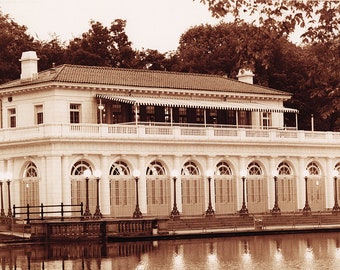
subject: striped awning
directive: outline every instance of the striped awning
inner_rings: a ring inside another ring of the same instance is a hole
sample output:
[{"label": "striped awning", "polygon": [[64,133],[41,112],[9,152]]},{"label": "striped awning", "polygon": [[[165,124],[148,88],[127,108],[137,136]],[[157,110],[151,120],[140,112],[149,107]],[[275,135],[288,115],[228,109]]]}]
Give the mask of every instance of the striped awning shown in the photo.
[{"label": "striped awning", "polygon": [[201,100],[193,99],[177,99],[154,97],[125,96],[114,95],[106,94],[97,94],[96,97],[102,99],[110,100],[123,103],[143,105],[161,106],[176,107],[199,108],[211,109],[232,110],[252,111],[273,112],[283,112],[298,113],[298,110],[289,108],[272,106],[251,102],[245,102],[241,103],[237,102],[221,101]]}]

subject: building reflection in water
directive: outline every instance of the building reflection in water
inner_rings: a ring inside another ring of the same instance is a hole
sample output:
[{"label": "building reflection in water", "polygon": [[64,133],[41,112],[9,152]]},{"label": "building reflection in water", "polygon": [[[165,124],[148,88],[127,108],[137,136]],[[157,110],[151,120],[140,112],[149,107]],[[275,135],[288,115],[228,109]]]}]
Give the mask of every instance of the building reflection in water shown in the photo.
[{"label": "building reflection in water", "polygon": [[0,269],[26,269],[30,270],[51,269],[80,270],[84,269],[99,270],[122,269],[162,269],[166,270],[193,269],[277,269],[340,269],[340,233],[330,233],[326,234],[309,234],[270,236],[254,236],[201,239],[195,239],[160,241],[101,243],[92,242],[84,243],[64,243],[25,245],[12,245],[0,248]]},{"label": "building reflection in water", "polygon": [[218,269],[219,267],[219,263],[217,253],[217,243],[215,242],[209,242],[211,243],[207,244],[208,248],[207,257],[207,263],[208,269]]},{"label": "building reflection in water", "polygon": [[281,247],[281,240],[275,240],[276,244],[276,248],[274,256],[276,264],[279,266],[281,266],[282,260],[283,262],[283,257]]},{"label": "building reflection in water", "polygon": [[340,260],[340,249],[339,245],[339,241],[338,237],[335,241],[336,248],[335,249],[335,258],[336,260]]},{"label": "building reflection in water", "polygon": [[177,243],[174,247],[174,250],[172,260],[172,265],[173,265],[172,269],[177,270],[185,269],[185,266],[183,256],[183,246],[181,245],[177,245]]},{"label": "building reflection in water", "polygon": [[244,269],[250,269],[251,265],[251,257],[249,243],[248,241],[243,241],[243,247],[242,262],[245,267],[247,267]]}]

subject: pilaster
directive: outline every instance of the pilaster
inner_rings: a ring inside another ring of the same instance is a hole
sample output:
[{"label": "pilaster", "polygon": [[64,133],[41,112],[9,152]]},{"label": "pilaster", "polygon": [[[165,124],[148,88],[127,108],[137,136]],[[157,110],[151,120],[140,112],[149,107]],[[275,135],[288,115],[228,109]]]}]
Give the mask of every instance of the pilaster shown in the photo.
[{"label": "pilaster", "polygon": [[110,189],[109,176],[109,172],[110,166],[108,166],[108,156],[102,155],[100,159],[100,168],[101,166],[102,174],[100,184],[100,205],[101,213],[104,215],[110,215]]}]

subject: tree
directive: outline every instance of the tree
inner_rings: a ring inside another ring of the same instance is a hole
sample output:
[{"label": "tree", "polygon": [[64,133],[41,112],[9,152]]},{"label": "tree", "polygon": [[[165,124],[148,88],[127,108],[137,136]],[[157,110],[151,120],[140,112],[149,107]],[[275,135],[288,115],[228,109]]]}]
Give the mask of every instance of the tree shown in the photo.
[{"label": "tree", "polygon": [[27,29],[25,26],[20,26],[6,15],[3,15],[1,11],[0,12],[0,73],[0,84],[11,80],[17,79],[20,75],[20,65],[19,60],[23,51],[31,50],[34,46],[34,42],[33,38],[26,33]]},{"label": "tree", "polygon": [[324,130],[329,130],[340,131],[340,80],[339,76],[340,64],[340,37],[335,40],[325,43],[318,43],[309,45],[304,49],[308,60],[306,64],[308,72],[308,78],[306,85],[310,92],[310,97],[315,100],[314,113],[320,116],[320,121],[319,125],[323,127]]},{"label": "tree", "polygon": [[[243,23],[221,23],[215,26],[203,25],[193,27],[181,36],[177,54],[178,62],[177,71],[217,74],[225,74],[234,79],[240,67],[248,66],[255,72],[254,83],[289,92],[293,95],[287,106],[300,110],[299,125],[301,129],[311,129],[310,117],[313,113],[316,130],[339,130],[339,121],[340,103],[339,94],[340,82],[339,78],[340,58],[339,40],[326,43],[317,43],[302,47],[297,46],[289,41],[284,37],[279,37],[275,31],[270,32],[263,27],[257,27]],[[287,118],[288,125],[292,125],[296,120]]]},{"label": "tree", "polygon": [[279,36],[288,35],[295,31],[297,27],[306,28],[303,37],[305,41],[325,41],[333,38],[339,34],[340,16],[340,1],[336,0],[326,0],[322,1],[314,0],[276,0],[272,1],[262,0],[200,0],[200,2],[207,5],[213,16],[220,17],[230,14],[235,18],[235,21],[242,21],[251,18],[253,23],[259,26],[263,26],[280,34]]},{"label": "tree", "polygon": [[[256,79],[259,84],[283,90],[290,91],[296,87],[288,84],[293,82],[292,78],[287,75],[292,71],[297,74],[301,69],[301,65],[298,61],[301,49],[284,38],[277,38],[276,32],[269,32],[262,28],[253,26],[245,23],[221,23],[215,26],[207,25],[202,25],[191,28],[181,36],[177,56],[180,60],[178,70],[188,72],[192,72],[216,74],[224,74],[235,78],[237,73],[240,68],[247,67],[252,68],[256,73]],[[295,74],[293,80],[297,80]]]},{"label": "tree", "polygon": [[135,64],[132,66],[135,68],[145,69],[154,70],[166,70],[165,64],[166,58],[165,54],[160,53],[158,50],[146,49],[148,50],[142,50],[137,52]]},{"label": "tree", "polygon": [[128,37],[125,32],[126,22],[127,21],[118,19],[112,23],[110,28],[105,27],[99,22],[91,21],[91,27],[89,31],[82,34],[82,38],[78,37],[71,41],[70,42],[67,48],[67,55],[66,57],[68,62],[74,64],[92,65],[99,66],[124,67],[131,67],[135,57],[135,52],[131,47],[131,43],[128,39]]},{"label": "tree", "polygon": [[38,43],[37,41],[36,46],[36,48],[37,54],[40,60],[39,59],[39,64],[40,70],[45,70],[50,68],[54,65],[60,65],[65,63],[65,54],[66,46],[64,41],[64,43],[60,40],[58,36],[54,35],[53,35],[51,40],[49,41],[43,41]]}]

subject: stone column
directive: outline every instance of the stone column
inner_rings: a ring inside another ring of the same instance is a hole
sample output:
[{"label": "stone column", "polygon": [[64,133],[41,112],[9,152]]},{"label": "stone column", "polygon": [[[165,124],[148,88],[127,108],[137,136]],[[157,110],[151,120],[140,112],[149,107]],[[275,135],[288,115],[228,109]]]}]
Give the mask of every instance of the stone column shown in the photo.
[{"label": "stone column", "polygon": [[335,164],[333,162],[332,158],[327,158],[326,161],[326,169],[324,177],[324,179],[323,179],[325,183],[324,186],[324,190],[323,194],[325,197],[325,207],[331,209],[333,208],[334,204],[334,178],[333,173]]},{"label": "stone column", "polygon": [[47,188],[46,197],[46,204],[59,204],[61,203],[63,199],[62,194],[62,175],[61,156],[50,156],[46,157],[46,167],[47,175],[46,184]]},{"label": "stone column", "polygon": [[215,174],[214,176],[215,170],[215,165],[213,162],[213,156],[208,156],[207,159],[207,166],[204,173],[204,178],[205,196],[205,209],[206,209],[208,205],[209,187],[208,179],[207,174],[207,170],[212,170],[213,173],[211,177],[210,188],[211,186],[210,192],[211,190],[211,200],[212,208],[216,210],[215,199]]},{"label": "stone column", "polygon": [[276,176],[278,176],[278,173],[275,171],[277,170],[276,157],[270,157],[270,161],[269,159],[270,165],[268,170],[267,181],[267,188],[268,198],[267,207],[268,209],[272,209],[275,199],[275,193],[274,176],[274,172],[276,172]]},{"label": "stone column", "polygon": [[[177,156],[177,155],[173,157],[173,169],[178,171],[178,176],[176,182],[176,190],[177,204],[177,208],[180,213],[182,212],[182,197],[181,172],[182,166],[181,168],[180,160],[180,156]],[[173,199],[173,194],[172,197]],[[172,179],[171,181],[173,181]]]},{"label": "stone column", "polygon": [[47,198],[48,188],[47,183],[50,177],[53,177],[53,175],[48,175],[46,172],[46,158],[45,156],[41,156],[40,159],[40,165],[39,167],[37,163],[38,171],[40,174],[40,180],[38,184],[39,188],[39,204],[41,203],[46,204],[47,200]]},{"label": "stone column", "polygon": [[62,156],[61,159],[61,163],[62,169],[61,167],[62,172],[61,177],[62,177],[61,182],[62,180],[62,202],[65,204],[70,205],[71,203],[71,179],[70,174],[71,176],[71,170],[69,162],[69,156]]},{"label": "stone column", "polygon": [[17,206],[21,205],[20,204],[20,182],[22,178],[20,177],[20,181],[16,180],[13,180],[18,178],[18,172],[14,172],[13,169],[13,161],[12,159],[8,159],[5,163],[4,170],[5,174],[6,182],[8,179],[6,175],[9,174],[10,174],[12,179],[10,179],[11,181],[10,185],[11,199],[11,207],[12,207],[14,203]]},{"label": "stone column", "polygon": [[[242,180],[241,171],[243,171],[247,173],[247,169],[246,158],[245,156],[240,156],[238,159],[238,167],[236,167],[235,177],[236,185],[235,184],[236,192],[235,190],[236,194],[236,209],[234,210],[238,211],[241,209],[242,205],[243,189]],[[247,199],[246,193],[245,196]]]},{"label": "stone column", "polygon": [[304,157],[299,157],[298,161],[298,165],[296,179],[296,184],[297,204],[297,208],[299,209],[303,209],[305,204],[305,185],[304,174],[306,169],[306,165],[307,165]]},{"label": "stone column", "polygon": [[100,169],[102,173],[101,179],[100,182],[100,205],[101,213],[105,216],[110,216],[110,189],[109,176],[109,172],[111,164],[108,164],[108,156],[106,156],[102,155],[100,159]]},{"label": "stone column", "polygon": [[138,163],[137,168],[140,172],[140,175],[138,183],[139,189],[138,188],[139,194],[139,206],[142,213],[147,213],[147,193],[146,174],[145,176],[146,171],[145,160],[145,156],[139,156],[138,159]]}]

